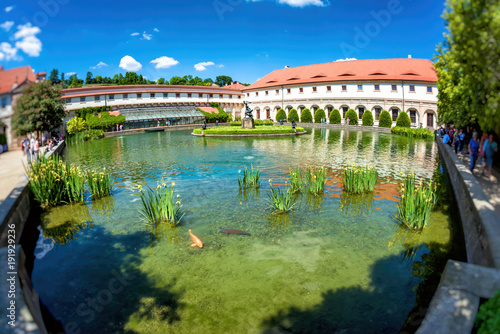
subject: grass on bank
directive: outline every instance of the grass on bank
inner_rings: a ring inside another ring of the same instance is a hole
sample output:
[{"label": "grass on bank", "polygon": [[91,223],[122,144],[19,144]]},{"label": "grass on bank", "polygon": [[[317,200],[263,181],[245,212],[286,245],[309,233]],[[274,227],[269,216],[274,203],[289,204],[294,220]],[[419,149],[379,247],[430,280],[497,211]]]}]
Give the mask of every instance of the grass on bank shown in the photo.
[{"label": "grass on bank", "polygon": [[[244,129],[236,127],[213,127],[207,128],[203,133],[207,135],[211,134],[218,135],[232,135],[255,134],[255,135],[262,134],[274,134],[295,133],[294,129],[290,126],[256,126],[255,129]],[[202,134],[202,129],[198,128],[193,130],[193,134]],[[295,127],[298,133],[304,132],[304,128],[300,127]]]}]

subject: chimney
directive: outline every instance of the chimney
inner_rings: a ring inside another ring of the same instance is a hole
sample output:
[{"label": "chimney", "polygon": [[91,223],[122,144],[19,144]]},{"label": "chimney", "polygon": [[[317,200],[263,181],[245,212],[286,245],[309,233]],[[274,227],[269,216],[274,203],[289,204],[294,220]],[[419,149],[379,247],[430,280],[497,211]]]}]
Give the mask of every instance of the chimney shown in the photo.
[{"label": "chimney", "polygon": [[411,59],[413,57],[410,55],[408,55],[408,58]]},{"label": "chimney", "polygon": [[291,67],[289,65],[285,65],[285,69],[287,69]]}]

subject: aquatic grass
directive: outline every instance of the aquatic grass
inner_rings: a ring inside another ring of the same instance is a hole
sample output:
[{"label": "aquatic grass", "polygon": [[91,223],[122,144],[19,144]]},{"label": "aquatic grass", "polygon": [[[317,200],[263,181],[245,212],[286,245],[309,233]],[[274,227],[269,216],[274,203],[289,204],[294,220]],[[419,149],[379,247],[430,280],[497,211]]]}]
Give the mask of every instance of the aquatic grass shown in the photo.
[{"label": "aquatic grass", "polygon": [[153,189],[150,188],[146,191],[139,185],[139,192],[143,207],[139,211],[141,214],[145,223],[156,227],[160,224],[169,224],[173,226],[179,225],[183,215],[181,211],[182,206],[179,199],[180,195],[174,198],[174,183],[169,187],[165,182],[158,183],[157,187]]},{"label": "aquatic grass", "polygon": [[[252,164],[251,169],[250,168],[249,170],[247,166],[243,172],[243,175],[238,178],[238,181],[240,189],[253,188],[258,188],[260,185],[260,172],[258,168],[254,169]],[[237,172],[241,174],[241,170]]]},{"label": "aquatic grass", "polygon": [[295,196],[293,194],[290,190],[283,192],[278,188],[274,188],[272,185],[271,180],[269,180],[270,190],[268,194],[269,198],[269,207],[267,207],[273,211],[271,212],[276,214],[280,213],[283,214],[288,212],[293,209],[296,204]]},{"label": "aquatic grass", "polygon": [[308,189],[309,193],[317,195],[324,193],[324,187],[326,183],[326,171],[324,167],[318,168],[312,168],[309,166],[307,171],[304,174],[304,179]]},{"label": "aquatic grass", "polygon": [[304,182],[303,177],[301,171],[299,167],[290,167],[290,191],[294,193],[302,193],[304,190]]},{"label": "aquatic grass", "polygon": [[402,172],[403,180],[401,191],[401,200],[398,206],[398,211],[397,218],[410,228],[419,230],[425,227],[428,223],[430,216],[432,210],[437,201],[437,184],[432,180],[426,183],[422,180],[417,184],[416,178],[414,173],[406,175]]},{"label": "aquatic grass", "polygon": [[109,172],[105,168],[100,172],[94,170],[90,170],[86,172],[85,177],[87,181],[88,188],[92,198],[101,198],[106,196],[112,193],[112,185],[111,176]]},{"label": "aquatic grass", "polygon": [[354,164],[349,164],[351,165],[344,166],[344,171],[343,186],[345,191],[353,193],[362,193],[368,191],[373,193],[378,176],[376,168],[372,166],[362,166]]}]

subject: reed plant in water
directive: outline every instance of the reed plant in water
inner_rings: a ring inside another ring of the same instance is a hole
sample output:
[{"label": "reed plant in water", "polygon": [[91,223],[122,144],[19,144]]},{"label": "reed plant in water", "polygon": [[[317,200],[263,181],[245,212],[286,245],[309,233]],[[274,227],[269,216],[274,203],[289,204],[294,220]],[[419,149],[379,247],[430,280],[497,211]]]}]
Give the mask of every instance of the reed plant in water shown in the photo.
[{"label": "reed plant in water", "polygon": [[145,190],[139,185],[139,192],[142,203],[142,209],[139,210],[145,223],[156,227],[160,224],[170,224],[171,226],[175,226],[179,225],[183,215],[181,211],[182,206],[179,197],[181,196],[174,197],[174,183],[169,186],[163,182],[157,184],[157,188]]},{"label": "reed plant in water", "polygon": [[426,182],[422,180],[417,184],[416,178],[414,173],[406,175],[402,172],[403,182],[401,189],[401,200],[398,206],[398,219],[400,220],[410,228],[415,229],[421,229],[428,224],[431,212],[437,201],[437,187],[433,180]]},{"label": "reed plant in water", "polygon": [[344,167],[344,171],[343,186],[345,191],[353,193],[362,193],[367,191],[371,192],[375,190],[374,189],[378,176],[377,169],[373,166],[362,166],[354,164],[349,165]]},{"label": "reed plant in water", "polygon": [[[258,168],[254,169],[252,164],[251,169],[250,168],[249,170],[247,166],[243,172],[243,175],[238,178],[238,181],[240,189],[253,188],[258,188],[260,185],[260,172]],[[240,173],[241,175],[241,171],[237,171]]]},{"label": "reed plant in water", "polygon": [[103,170],[100,172],[93,170],[87,171],[85,175],[90,194],[91,194],[92,198],[101,198],[108,195],[112,193],[112,183],[110,173],[104,167]]},{"label": "reed plant in water", "polygon": [[308,188],[309,193],[316,195],[324,193],[324,187],[326,183],[326,171],[324,167],[318,168],[312,168],[309,166],[308,170],[304,174],[304,178]]},{"label": "reed plant in water", "polygon": [[291,167],[290,170],[290,191],[293,193],[302,193],[304,190],[304,182],[303,177],[301,171],[299,167]]},{"label": "reed plant in water", "polygon": [[289,190],[282,192],[278,187],[274,188],[271,183],[269,179],[270,191],[268,194],[269,198],[269,209],[271,209],[273,213],[277,214],[279,213],[284,214],[288,212],[293,209],[296,204],[296,200],[294,194]]}]

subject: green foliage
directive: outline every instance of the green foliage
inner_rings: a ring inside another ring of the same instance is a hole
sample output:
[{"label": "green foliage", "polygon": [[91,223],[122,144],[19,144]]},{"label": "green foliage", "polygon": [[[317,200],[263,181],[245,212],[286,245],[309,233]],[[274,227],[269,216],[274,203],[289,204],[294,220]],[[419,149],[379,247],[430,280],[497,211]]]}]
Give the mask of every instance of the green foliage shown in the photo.
[{"label": "green foliage", "polygon": [[340,113],[338,109],[334,109],[330,114],[329,119],[330,124],[341,124],[341,117]]},{"label": "green foliage", "polygon": [[218,120],[221,124],[227,122],[231,120],[231,116],[227,113],[220,107],[218,103],[212,101],[211,106],[213,108],[217,108],[218,110],[218,114],[214,113],[208,113],[199,108],[198,109],[206,118],[207,123],[214,123]]},{"label": "green foliage", "polygon": [[290,168],[290,191],[293,193],[302,193],[304,190],[304,182],[301,171],[299,167],[293,167],[295,168]]},{"label": "green foliage", "polygon": [[[236,127],[227,127],[210,127],[205,130],[204,134],[232,135],[243,134],[272,134],[291,133],[295,132],[291,126],[256,126],[255,129],[244,129]],[[193,130],[193,134],[201,134],[203,129],[198,128]],[[296,127],[296,131],[299,133],[306,131],[301,127]]]},{"label": "green foliage", "polygon": [[216,79],[215,84],[216,84],[220,87],[225,87],[223,86],[230,85],[233,81],[233,79],[231,77],[223,75],[219,76],[217,76]]},{"label": "green foliage", "polygon": [[306,186],[311,194],[318,195],[324,193],[324,186],[326,183],[326,171],[324,167],[318,168],[312,168],[309,166],[308,170],[304,174],[304,178]]},{"label": "green foliage", "polygon": [[461,127],[478,122],[482,130],[488,131],[493,130],[500,134],[500,82],[497,77],[500,72],[500,44],[496,41],[500,40],[500,21],[498,17],[498,1],[470,0],[448,0],[446,6],[443,17],[447,25],[445,40],[437,49],[438,53],[435,57],[435,66],[438,78],[438,115],[440,123],[451,124]]},{"label": "green foliage", "polygon": [[299,118],[298,113],[296,109],[292,109],[289,111],[288,118],[288,122],[290,122],[290,123],[294,121],[297,122],[299,121]]},{"label": "green foliage", "polygon": [[390,128],[392,127],[392,120],[391,116],[389,112],[385,110],[383,110],[380,115],[379,118],[379,127],[383,127]]},{"label": "green foliage", "polygon": [[23,91],[14,108],[15,111],[12,117],[12,125],[14,130],[17,135],[25,135],[26,133],[47,131],[50,132],[60,127],[63,123],[63,118],[65,117],[64,104],[61,91],[59,86],[52,86],[50,81],[44,81],[44,82],[29,84]]},{"label": "green foliage", "polygon": [[92,114],[87,114],[86,119],[89,129],[100,129],[104,130],[112,128],[119,124],[125,123],[125,116],[121,115],[116,116],[108,114],[110,112],[101,112],[99,118],[99,113],[96,117]]},{"label": "green foliage", "polygon": [[284,214],[292,210],[295,205],[296,205],[296,201],[293,195],[292,191],[288,190],[286,192],[282,192],[279,188],[274,188],[272,185],[271,180],[269,180],[270,190],[268,194],[269,198],[269,209],[271,209],[273,214]]},{"label": "green foliage", "polygon": [[403,111],[401,111],[398,116],[396,122],[396,126],[399,127],[405,127],[409,128],[411,125],[411,120],[407,113]]},{"label": "green foliage", "polygon": [[365,192],[373,192],[378,176],[377,170],[372,166],[367,166],[363,167],[355,164],[352,164],[344,167],[344,172],[343,184],[344,190],[351,193],[355,193],[359,194]]},{"label": "green foliage", "polygon": [[242,124],[242,122],[240,121],[231,121],[230,124],[232,126],[241,126]]},{"label": "green foliage", "polygon": [[182,206],[178,194],[176,199],[174,196],[174,182],[170,187],[162,181],[163,182],[153,189],[150,188],[146,191],[139,185],[139,192],[142,203],[142,209],[138,210],[141,214],[145,223],[152,226],[157,227],[161,224],[168,224],[172,226],[176,226],[179,225],[183,215],[181,211]]},{"label": "green foliage", "polygon": [[254,125],[257,126],[270,126],[274,125],[274,122],[271,120],[254,120]]},{"label": "green foliage", "polygon": [[69,135],[72,135],[81,132],[85,131],[87,124],[85,120],[81,118],[77,117],[75,117],[67,121],[67,131]]},{"label": "green foliage", "polygon": [[75,144],[91,140],[95,140],[104,138],[105,136],[104,132],[105,131],[96,129],[94,130],[89,130],[71,135],[68,135],[65,141],[67,145],[74,144]]},{"label": "green foliage", "polygon": [[273,126],[274,124],[275,123],[271,120],[265,120],[263,123],[264,126]]},{"label": "green foliage", "polygon": [[421,229],[426,226],[430,217],[430,214],[437,200],[436,184],[432,180],[428,183],[424,182],[422,179],[418,185],[417,185],[414,172],[409,175],[403,175],[403,182],[401,190],[401,200],[398,206],[398,218],[410,228],[417,229]]},{"label": "green foliage", "polygon": [[90,193],[93,198],[101,198],[111,194],[112,190],[112,186],[111,177],[110,173],[104,168],[100,173],[94,170],[90,170],[86,172],[85,176]]},{"label": "green foliage", "polygon": [[327,117],[324,110],[320,108],[321,109],[317,109],[314,116],[314,122],[317,123],[321,123],[321,120]]},{"label": "green foliage", "polygon": [[357,114],[354,109],[349,109],[346,114],[345,118],[346,120],[349,119],[349,125],[357,125],[358,123],[358,118]]},{"label": "green foliage", "polygon": [[108,111],[109,107],[101,106],[103,107],[87,107],[73,110],[77,118],[78,117],[84,119],[86,119],[89,114],[94,115],[92,114],[97,114],[99,113]]},{"label": "green foliage", "polygon": [[434,140],[435,134],[432,132],[427,129],[423,128],[414,129],[406,127],[397,127],[397,126],[391,128],[391,133],[405,136],[410,137],[421,138],[430,140]]},{"label": "green foliage", "polygon": [[[258,188],[260,185],[260,172],[258,168],[254,170],[253,166],[251,166],[251,170],[246,167],[243,173],[243,176],[238,178],[238,181],[240,189],[254,188]],[[238,171],[239,174],[242,171]]]},{"label": "green foliage", "polygon": [[7,144],[6,134],[2,133],[1,135],[0,133],[0,145],[3,145]]},{"label": "green foliage", "polygon": [[300,117],[300,121],[303,123],[312,123],[313,119],[312,120],[312,115],[309,109],[308,108],[304,108],[301,113]]},{"label": "green foliage", "polygon": [[279,109],[276,115],[276,121],[278,122],[282,120],[286,121],[287,119],[287,118],[285,110],[281,109]]},{"label": "green foliage", "polygon": [[481,305],[477,314],[476,319],[476,327],[479,327],[478,334],[492,334],[500,332],[500,290],[498,290],[493,298],[490,299]]},{"label": "green foliage", "polygon": [[374,120],[372,112],[368,110],[367,110],[363,113],[362,120],[362,125],[365,126],[373,126],[374,122]]}]

